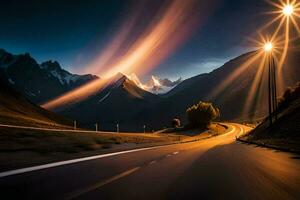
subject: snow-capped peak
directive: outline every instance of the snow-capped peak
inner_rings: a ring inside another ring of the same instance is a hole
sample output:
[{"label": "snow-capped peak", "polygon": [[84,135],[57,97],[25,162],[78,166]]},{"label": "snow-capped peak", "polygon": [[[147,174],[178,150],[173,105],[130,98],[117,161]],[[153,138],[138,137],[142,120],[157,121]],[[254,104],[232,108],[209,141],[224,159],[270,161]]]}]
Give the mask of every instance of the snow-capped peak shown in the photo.
[{"label": "snow-capped peak", "polygon": [[45,62],[40,65],[41,69],[43,69],[49,71],[51,75],[58,79],[61,84],[66,85],[64,84],[69,84],[72,82],[76,82],[81,76],[76,74],[72,74],[67,71],[62,69],[60,65],[57,61],[48,61],[46,62]]},{"label": "snow-capped peak", "polygon": [[145,84],[140,81],[136,74],[131,74],[131,75],[127,77],[132,81],[139,87],[142,89],[152,93],[158,94],[162,94],[167,92],[173,88],[177,85],[183,80],[180,78],[174,81],[172,81],[168,79],[162,79],[156,76],[152,75],[150,80],[146,83]]}]

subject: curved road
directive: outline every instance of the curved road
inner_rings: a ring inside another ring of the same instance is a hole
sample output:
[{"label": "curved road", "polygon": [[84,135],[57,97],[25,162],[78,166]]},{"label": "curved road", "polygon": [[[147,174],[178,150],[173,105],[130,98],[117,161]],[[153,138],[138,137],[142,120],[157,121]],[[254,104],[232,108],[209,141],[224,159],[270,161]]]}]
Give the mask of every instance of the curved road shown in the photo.
[{"label": "curved road", "polygon": [[227,134],[201,141],[188,143],[178,144],[115,155],[101,158],[24,173],[0,178],[0,191],[2,199],[106,199],[208,199],[300,199],[300,157],[290,154],[235,142],[236,135],[242,134],[247,127],[236,124],[230,124],[235,128]]}]

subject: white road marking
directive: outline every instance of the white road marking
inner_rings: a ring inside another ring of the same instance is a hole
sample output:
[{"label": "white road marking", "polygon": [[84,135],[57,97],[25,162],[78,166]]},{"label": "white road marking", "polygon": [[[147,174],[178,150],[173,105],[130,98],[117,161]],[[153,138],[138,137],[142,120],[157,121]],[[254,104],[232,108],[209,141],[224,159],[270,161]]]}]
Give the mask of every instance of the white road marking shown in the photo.
[{"label": "white road marking", "polygon": [[[64,161],[57,162],[41,165],[30,167],[13,170],[2,172],[0,174],[0,178],[1,178],[14,175],[26,173],[39,170],[56,167],[71,164],[92,160],[99,159],[107,157],[119,155],[129,153],[142,151],[154,149],[161,148],[171,145],[175,145],[174,144],[170,144],[168,145],[164,145],[152,147],[143,148],[130,150],[105,154],[75,159]],[[227,133],[217,137],[221,137],[229,134],[235,131],[236,130],[235,126],[232,126],[233,129]],[[32,127],[23,127],[25,128],[43,130],[53,130],[55,129],[45,129]],[[0,126],[5,127],[16,127],[20,128],[20,126],[5,125],[1,124],[0,125]],[[72,132],[75,130],[65,130],[68,131]],[[170,157],[171,155],[169,154],[165,157]],[[54,130],[56,131],[62,131],[60,130],[56,129]],[[90,132],[88,131],[83,131],[85,132]],[[195,141],[191,141],[189,142],[193,142]],[[82,131],[78,131],[81,132],[83,132]],[[90,131],[93,132],[95,131]]]},{"label": "white road marking", "polygon": [[67,199],[73,199],[84,194],[97,189],[101,187],[119,179],[123,177],[127,176],[131,174],[141,168],[139,167],[134,167],[136,168],[131,169],[117,175],[105,180],[95,184],[77,192],[66,198]]},{"label": "white road marking", "polygon": [[179,153],[178,151],[177,151],[172,153],[175,155]]},{"label": "white road marking", "polygon": [[26,173],[29,172],[40,170],[49,168],[56,167],[64,165],[72,164],[80,162],[98,159],[124,154],[135,152],[143,151],[148,150],[160,148],[165,147],[168,145],[164,145],[160,146],[152,147],[136,149],[124,151],[111,153],[98,155],[94,156],[87,157],[76,159],[51,163],[37,166],[30,167],[13,170],[2,172],[0,174],[0,178],[2,178],[8,176]]}]

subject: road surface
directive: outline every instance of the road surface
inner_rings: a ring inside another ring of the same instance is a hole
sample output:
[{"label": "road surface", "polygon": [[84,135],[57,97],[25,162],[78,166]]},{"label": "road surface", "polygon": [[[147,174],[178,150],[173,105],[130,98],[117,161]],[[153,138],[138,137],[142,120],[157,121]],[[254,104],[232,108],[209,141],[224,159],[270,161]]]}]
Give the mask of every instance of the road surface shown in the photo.
[{"label": "road surface", "polygon": [[235,142],[235,136],[242,133],[244,126],[236,124],[231,124],[236,128],[227,134],[201,141],[189,143],[178,144],[116,155],[39,170],[0,178],[0,192],[2,199],[112,199],[241,199],[300,199],[300,157],[290,154]]}]

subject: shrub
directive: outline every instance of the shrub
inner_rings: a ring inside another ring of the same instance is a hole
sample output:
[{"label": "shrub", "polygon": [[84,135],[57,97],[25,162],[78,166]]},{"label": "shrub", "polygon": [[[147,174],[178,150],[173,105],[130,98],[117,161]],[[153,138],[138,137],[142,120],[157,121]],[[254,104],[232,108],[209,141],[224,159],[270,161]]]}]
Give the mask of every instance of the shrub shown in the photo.
[{"label": "shrub", "polygon": [[206,102],[202,102],[200,101],[199,103],[194,105],[190,107],[186,110],[187,115],[189,124],[187,125],[191,128],[208,128],[212,120],[213,120],[220,116],[220,112],[219,109],[214,107],[211,103]]},{"label": "shrub", "polygon": [[171,123],[171,124],[173,128],[177,128],[181,126],[181,123],[179,119],[175,118],[174,118]]},{"label": "shrub", "polygon": [[278,106],[280,111],[281,110],[287,108],[292,102],[300,98],[300,82],[299,82],[293,87],[288,87],[281,98],[279,100]]}]

